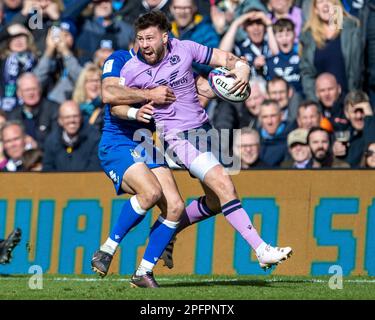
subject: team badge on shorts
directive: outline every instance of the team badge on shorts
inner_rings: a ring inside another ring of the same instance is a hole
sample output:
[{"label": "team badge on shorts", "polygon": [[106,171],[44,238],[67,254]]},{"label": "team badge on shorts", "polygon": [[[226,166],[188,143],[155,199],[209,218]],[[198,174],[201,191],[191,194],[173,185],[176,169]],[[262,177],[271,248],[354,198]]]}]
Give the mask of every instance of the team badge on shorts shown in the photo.
[{"label": "team badge on shorts", "polygon": [[131,154],[133,157],[134,158],[140,158],[141,156],[138,152],[133,149],[131,149],[130,148]]}]

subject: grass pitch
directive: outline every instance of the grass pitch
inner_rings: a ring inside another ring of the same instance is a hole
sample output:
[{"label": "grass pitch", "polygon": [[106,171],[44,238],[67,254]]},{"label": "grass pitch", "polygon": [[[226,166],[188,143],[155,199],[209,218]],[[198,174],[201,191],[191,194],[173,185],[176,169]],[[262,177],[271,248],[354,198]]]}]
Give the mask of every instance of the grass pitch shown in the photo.
[{"label": "grass pitch", "polygon": [[30,290],[29,285],[30,275],[0,275],[0,299],[14,300],[19,299],[58,299],[100,299],[110,300],[114,299],[171,300],[189,299],[200,300],[215,299],[219,300],[286,299],[370,299],[375,300],[375,277],[344,277],[342,290],[333,290],[328,287],[329,277],[251,276],[198,276],[194,275],[184,276],[161,276],[156,278],[162,288],[156,290],[140,289],[131,289],[128,281],[130,276],[124,276],[110,275],[103,279],[93,276],[85,276],[43,275],[43,289],[37,290]]}]

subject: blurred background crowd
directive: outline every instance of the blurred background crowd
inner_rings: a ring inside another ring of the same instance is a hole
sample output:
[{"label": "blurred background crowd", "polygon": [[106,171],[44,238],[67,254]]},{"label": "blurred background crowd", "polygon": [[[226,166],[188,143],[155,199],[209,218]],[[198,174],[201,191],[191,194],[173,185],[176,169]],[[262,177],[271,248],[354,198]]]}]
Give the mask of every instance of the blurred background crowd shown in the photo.
[{"label": "blurred background crowd", "polygon": [[[251,96],[243,103],[231,103],[217,99],[202,102],[208,113],[212,125],[218,129],[229,129],[230,134],[227,140],[222,141],[224,149],[240,158],[242,169],[261,168],[375,168],[375,119],[373,112],[375,105],[375,0],[128,0],[1,0],[0,8],[0,171],[101,171],[97,153],[103,122],[103,104],[101,98],[101,76],[103,63],[114,50],[132,48],[135,36],[132,24],[138,16],[150,10],[158,9],[166,13],[172,22],[171,36],[184,40],[189,39],[208,46],[230,51],[245,58],[251,65]],[[195,72],[207,77],[210,67],[194,64]]]}]

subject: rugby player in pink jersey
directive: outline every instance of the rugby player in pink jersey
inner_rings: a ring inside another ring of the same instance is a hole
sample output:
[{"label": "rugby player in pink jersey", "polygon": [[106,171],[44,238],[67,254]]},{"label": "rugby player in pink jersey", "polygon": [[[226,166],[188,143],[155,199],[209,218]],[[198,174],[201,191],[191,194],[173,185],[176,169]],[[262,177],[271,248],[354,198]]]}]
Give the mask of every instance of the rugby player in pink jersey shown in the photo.
[{"label": "rugby player in pink jersey", "polygon": [[[130,88],[151,89],[161,85],[169,86],[177,99],[172,103],[163,105],[156,105],[151,102],[146,112],[149,117],[153,117],[161,133],[161,137],[168,145],[168,150],[176,155],[180,164],[187,168],[192,175],[199,179],[205,192],[205,196],[193,201],[186,209],[186,214],[180,222],[179,231],[192,224],[205,219],[222,211],[227,220],[241,235],[256,253],[260,266],[266,269],[278,264],[290,257],[293,250],[289,247],[280,248],[267,245],[258,234],[241,204],[230,176],[210,148],[210,143],[196,144],[189,140],[189,136],[193,131],[206,132],[212,129],[208,123],[208,116],[199,103],[192,67],[193,62],[206,64],[213,67],[224,66],[230,70],[230,75],[236,79],[231,90],[232,93],[241,93],[245,91],[249,81],[250,69],[249,65],[231,53],[207,47],[191,41],[182,41],[169,38],[168,33],[170,25],[164,14],[158,11],[153,11],[138,18],[135,23],[136,39],[139,49],[138,53],[122,68],[120,75],[122,84]],[[126,119],[130,114],[132,118],[138,111],[128,106],[123,105],[112,109],[116,112],[118,117]],[[202,145],[209,149],[201,149]]]}]

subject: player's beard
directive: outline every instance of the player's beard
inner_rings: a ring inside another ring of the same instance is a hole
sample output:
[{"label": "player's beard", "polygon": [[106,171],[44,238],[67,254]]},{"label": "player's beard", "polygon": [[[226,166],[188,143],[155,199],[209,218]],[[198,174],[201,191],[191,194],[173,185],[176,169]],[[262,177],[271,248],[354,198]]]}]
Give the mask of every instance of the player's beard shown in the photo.
[{"label": "player's beard", "polygon": [[154,49],[152,48],[153,55],[150,57],[144,54],[143,55],[148,64],[152,65],[156,64],[162,60],[164,56],[165,50],[164,46],[160,46],[160,47]]}]

